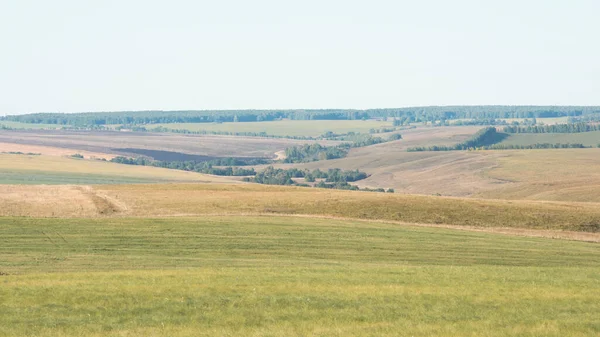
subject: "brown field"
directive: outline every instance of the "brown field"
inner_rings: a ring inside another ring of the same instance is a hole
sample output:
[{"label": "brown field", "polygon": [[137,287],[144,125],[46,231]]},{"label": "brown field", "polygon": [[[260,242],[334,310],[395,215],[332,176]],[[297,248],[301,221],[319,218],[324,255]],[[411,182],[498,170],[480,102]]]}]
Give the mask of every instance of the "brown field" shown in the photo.
[{"label": "brown field", "polygon": [[[26,145],[45,146],[117,155],[136,156],[134,153],[119,149],[130,148],[148,150],[168,151],[196,155],[200,155],[212,157],[275,157],[275,153],[291,146],[314,142],[279,138],[242,137],[228,136],[196,135],[189,135],[165,133],[136,132],[63,131],[40,130],[32,130],[28,131],[0,131],[0,142]],[[323,144],[334,144],[338,142],[324,141],[319,142]]]},{"label": "brown field", "polygon": [[522,151],[506,151],[508,155],[498,157],[496,166],[484,172],[484,177],[505,181],[506,183],[498,186],[498,188],[481,192],[476,195],[477,197],[511,199],[543,200],[589,202],[600,202],[600,149],[593,148],[591,149],[557,149]]},{"label": "brown field", "polygon": [[5,152],[12,152],[33,153],[45,155],[56,156],[69,156],[75,154],[80,154],[84,156],[84,158],[90,159],[97,158],[101,159],[103,158],[109,160],[115,157],[115,155],[103,153],[86,151],[82,150],[46,146],[21,144],[1,142],[0,145],[0,153]]}]

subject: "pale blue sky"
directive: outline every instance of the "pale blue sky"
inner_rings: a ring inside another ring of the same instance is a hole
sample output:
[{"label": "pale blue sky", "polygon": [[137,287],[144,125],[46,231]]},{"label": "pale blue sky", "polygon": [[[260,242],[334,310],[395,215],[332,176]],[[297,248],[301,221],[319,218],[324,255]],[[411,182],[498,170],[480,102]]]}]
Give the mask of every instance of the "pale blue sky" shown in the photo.
[{"label": "pale blue sky", "polygon": [[139,1],[48,1],[0,0],[0,113],[100,111],[162,109],[372,108],[459,104],[600,105],[600,0],[443,1]]}]

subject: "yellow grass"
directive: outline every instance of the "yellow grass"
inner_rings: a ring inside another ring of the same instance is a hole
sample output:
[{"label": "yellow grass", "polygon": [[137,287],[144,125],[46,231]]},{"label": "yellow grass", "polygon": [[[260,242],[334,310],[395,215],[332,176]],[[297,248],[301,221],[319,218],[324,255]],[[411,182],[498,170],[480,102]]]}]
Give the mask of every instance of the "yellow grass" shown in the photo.
[{"label": "yellow grass", "polygon": [[[593,232],[600,231],[600,203],[568,203],[523,201],[515,202],[511,201],[437,197],[319,189],[245,184],[140,184],[136,185],[99,185],[95,187],[79,187],[68,190],[69,194],[48,201],[48,195],[61,195],[50,188],[42,192],[28,186],[18,187],[0,184],[0,194],[7,196],[0,206],[0,216],[79,217],[84,216],[140,217],[204,216],[209,215],[283,215],[346,218],[428,224],[488,228],[520,228]],[[72,205],[80,199],[81,215]],[[66,187],[56,186],[62,192]]]},{"label": "yellow grass", "polygon": [[489,198],[569,201],[588,202],[600,202],[600,149],[551,149],[547,150],[515,151],[508,151],[506,156],[496,157],[497,165],[484,173],[486,177],[506,182],[497,188],[479,193],[478,196]]}]

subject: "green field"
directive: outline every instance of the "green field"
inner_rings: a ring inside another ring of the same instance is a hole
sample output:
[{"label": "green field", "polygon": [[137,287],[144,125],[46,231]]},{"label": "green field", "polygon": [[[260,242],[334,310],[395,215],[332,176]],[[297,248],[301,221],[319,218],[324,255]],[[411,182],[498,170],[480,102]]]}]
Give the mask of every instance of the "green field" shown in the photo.
[{"label": "green field", "polygon": [[206,175],[199,173],[145,166],[141,167],[114,163],[106,161],[76,159],[65,157],[38,155],[8,154],[0,154],[0,184],[117,184],[171,182],[179,181],[212,182],[228,181],[226,178]]},{"label": "green field", "polygon": [[393,123],[389,122],[352,120],[338,120],[334,121],[328,120],[285,120],[283,121],[255,122],[219,123],[173,123],[145,125],[150,129],[159,126],[171,129],[183,129],[191,131],[223,132],[258,133],[264,132],[269,135],[280,136],[304,136],[317,137],[329,131],[339,134],[350,132],[368,133],[370,129],[391,128]]},{"label": "green field", "polygon": [[586,146],[591,146],[596,147],[600,142],[600,131],[591,131],[593,132],[571,133],[531,133],[511,134],[503,141],[499,144],[518,145],[532,145],[538,143],[549,143],[553,144],[558,143],[564,144],[569,143],[580,143]]},{"label": "green field", "polygon": [[43,184],[47,185],[66,184],[123,184],[146,183],[152,183],[168,181],[159,179],[128,177],[122,177],[114,175],[91,174],[85,173],[65,173],[46,171],[40,171],[6,170],[0,169],[0,184],[19,184],[34,185]]},{"label": "green field", "polygon": [[590,336],[600,334],[600,249],[598,244],[518,237],[378,223],[270,217],[207,217],[203,218],[135,219],[69,219],[0,218],[0,336],[383,336]]},{"label": "green field", "polygon": [[61,129],[64,127],[69,127],[69,125],[47,124],[40,124],[26,123],[10,121],[0,121],[0,127],[3,125],[10,128],[15,129]]}]

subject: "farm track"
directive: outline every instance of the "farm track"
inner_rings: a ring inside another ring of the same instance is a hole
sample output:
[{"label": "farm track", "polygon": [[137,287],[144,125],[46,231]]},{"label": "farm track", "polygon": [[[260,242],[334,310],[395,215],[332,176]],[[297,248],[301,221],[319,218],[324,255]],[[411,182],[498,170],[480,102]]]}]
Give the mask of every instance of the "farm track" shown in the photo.
[{"label": "farm track", "polygon": [[98,214],[103,215],[109,215],[123,212],[128,210],[127,206],[123,203],[115,199],[103,194],[96,191],[89,186],[78,186],[77,189],[84,195],[89,198],[96,208]]}]

